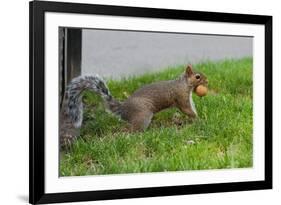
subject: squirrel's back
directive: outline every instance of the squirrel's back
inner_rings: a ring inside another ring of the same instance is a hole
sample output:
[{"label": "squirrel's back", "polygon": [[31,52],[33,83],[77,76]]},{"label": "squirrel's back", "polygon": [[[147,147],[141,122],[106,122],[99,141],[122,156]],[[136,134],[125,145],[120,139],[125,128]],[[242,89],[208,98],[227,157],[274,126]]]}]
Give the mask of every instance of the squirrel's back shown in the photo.
[{"label": "squirrel's back", "polygon": [[123,119],[128,120],[132,114],[137,114],[135,113],[143,112],[143,110],[148,110],[152,112],[152,113],[156,113],[164,109],[175,106],[176,102],[176,99],[178,99],[179,95],[185,95],[186,91],[186,86],[184,86],[180,80],[171,80],[167,81],[162,81],[146,85],[137,90],[126,100],[122,103],[121,108],[121,115]]}]

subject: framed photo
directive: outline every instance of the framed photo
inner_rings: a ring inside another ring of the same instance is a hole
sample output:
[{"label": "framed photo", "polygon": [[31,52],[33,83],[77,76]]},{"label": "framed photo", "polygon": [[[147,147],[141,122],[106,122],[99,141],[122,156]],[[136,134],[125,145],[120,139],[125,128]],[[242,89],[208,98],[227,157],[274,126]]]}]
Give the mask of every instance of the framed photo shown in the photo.
[{"label": "framed photo", "polygon": [[32,1],[30,7],[30,204],[40,203],[67,202],[190,194],[252,190],[272,188],[272,16],[145,8],[68,3]]}]

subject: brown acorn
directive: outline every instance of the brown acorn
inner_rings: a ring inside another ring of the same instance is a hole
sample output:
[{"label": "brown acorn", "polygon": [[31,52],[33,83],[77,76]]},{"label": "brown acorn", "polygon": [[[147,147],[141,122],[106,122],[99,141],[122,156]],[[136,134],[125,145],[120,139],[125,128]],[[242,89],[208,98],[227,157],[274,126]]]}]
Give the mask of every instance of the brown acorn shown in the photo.
[{"label": "brown acorn", "polygon": [[195,92],[198,96],[202,97],[206,95],[207,95],[208,88],[206,86],[200,85],[196,87]]}]

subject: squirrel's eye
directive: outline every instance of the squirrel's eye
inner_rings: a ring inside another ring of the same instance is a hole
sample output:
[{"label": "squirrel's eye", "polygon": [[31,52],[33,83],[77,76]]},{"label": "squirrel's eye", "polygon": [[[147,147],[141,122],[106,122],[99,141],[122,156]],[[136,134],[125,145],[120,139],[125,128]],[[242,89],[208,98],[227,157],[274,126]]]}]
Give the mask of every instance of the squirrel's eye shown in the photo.
[{"label": "squirrel's eye", "polygon": [[200,79],[200,75],[198,74],[196,74],[195,77],[196,79]]}]

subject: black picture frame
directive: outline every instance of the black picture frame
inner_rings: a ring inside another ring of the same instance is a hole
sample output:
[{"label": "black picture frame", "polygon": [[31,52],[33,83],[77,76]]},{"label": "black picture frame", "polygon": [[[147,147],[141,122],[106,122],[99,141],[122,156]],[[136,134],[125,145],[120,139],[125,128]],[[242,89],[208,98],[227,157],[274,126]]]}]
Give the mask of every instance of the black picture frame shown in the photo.
[{"label": "black picture frame", "polygon": [[[98,200],[146,197],[206,193],[268,189],[272,188],[272,16],[240,14],[222,13],[165,9],[145,8],[84,4],[38,1],[33,1],[29,3],[30,21],[29,23],[30,27],[29,39],[30,45],[30,71],[29,75],[30,79],[29,85],[30,97],[29,117],[30,127],[30,139],[29,150],[30,154],[29,175],[29,202],[33,204]],[[96,191],[61,193],[45,193],[45,170],[44,157],[45,149],[44,145],[45,113],[45,74],[44,65],[45,61],[44,56],[45,12],[55,12],[104,15],[117,16],[146,17],[168,19],[194,20],[214,22],[257,24],[265,26],[265,95],[265,131],[264,135],[265,139],[265,180],[261,181],[253,181],[229,183],[207,184],[189,185],[147,188],[121,189],[116,190]]]}]

